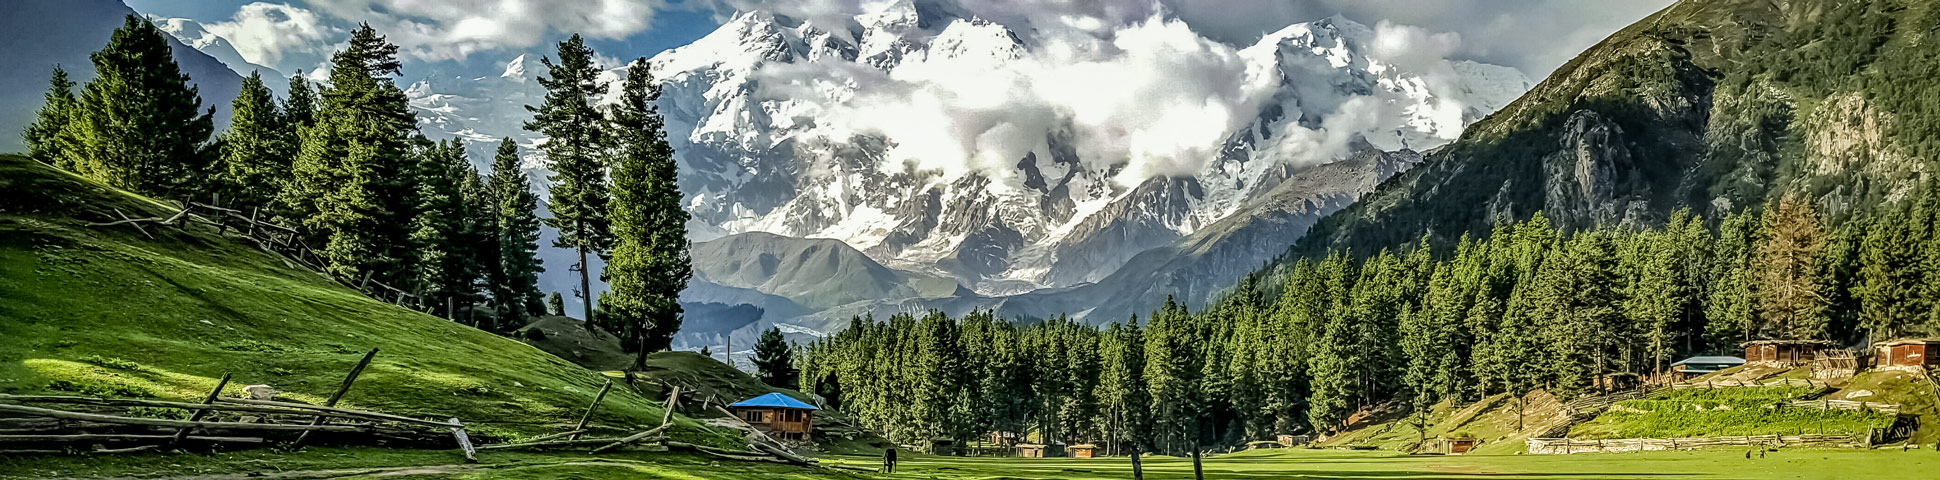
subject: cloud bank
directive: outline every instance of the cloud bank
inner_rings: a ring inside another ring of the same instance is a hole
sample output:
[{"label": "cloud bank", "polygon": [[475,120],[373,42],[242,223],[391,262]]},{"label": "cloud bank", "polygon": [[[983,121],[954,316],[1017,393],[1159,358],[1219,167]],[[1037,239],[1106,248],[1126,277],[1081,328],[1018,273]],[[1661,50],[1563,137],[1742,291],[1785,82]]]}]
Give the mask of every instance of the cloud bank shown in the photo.
[{"label": "cloud bank", "polygon": [[[1245,48],[1214,40],[1155,2],[970,2],[916,4],[916,10],[948,11],[960,17],[987,20],[931,25],[935,36],[914,40],[928,47],[888,71],[831,57],[791,63],[770,63],[756,73],[759,99],[792,104],[791,116],[814,119],[813,137],[839,143],[859,135],[876,135],[891,141],[889,170],[909,165],[953,178],[972,171],[997,177],[1016,176],[1019,158],[1052,158],[1054,141],[1073,150],[1093,170],[1111,172],[1122,186],[1154,177],[1200,174],[1217,158],[1234,132],[1245,131],[1267,111],[1283,112],[1285,118],[1262,144],[1261,157],[1277,163],[1313,164],[1337,160],[1360,138],[1386,149],[1431,147],[1457,137],[1476,112],[1493,111],[1527,88],[1527,79],[1517,72],[1453,59],[1464,43],[1461,35],[1384,22],[1371,28],[1347,21],[1297,24]],[[882,3],[797,4],[778,13],[821,25],[866,24],[907,7]],[[859,42],[866,58],[885,33],[870,30]],[[1477,94],[1477,78],[1505,84]],[[845,8],[876,9],[845,18]]]}]

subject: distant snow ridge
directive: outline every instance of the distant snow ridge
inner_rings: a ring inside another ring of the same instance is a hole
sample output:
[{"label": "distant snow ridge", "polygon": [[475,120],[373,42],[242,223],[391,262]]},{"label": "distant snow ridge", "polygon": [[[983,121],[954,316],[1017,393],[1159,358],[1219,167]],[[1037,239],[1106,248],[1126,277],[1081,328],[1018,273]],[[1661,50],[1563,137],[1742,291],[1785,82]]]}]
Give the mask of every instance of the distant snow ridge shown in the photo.
[{"label": "distant snow ridge", "polygon": [[[904,1],[827,26],[764,12],[740,12],[709,36],[650,59],[664,91],[660,106],[679,159],[697,241],[744,232],[842,240],[889,267],[952,278],[981,295],[1005,295],[1098,281],[1141,251],[1174,242],[1233,213],[1277,184],[1289,169],[1333,162],[1361,141],[1383,150],[1429,149],[1454,139],[1467,126],[1528,90],[1530,81],[1514,69],[1459,61],[1391,61],[1371,55],[1370,42],[1386,32],[1337,17],[1288,27],[1239,50],[1200,39],[1178,22],[1156,19],[1120,26],[1109,36],[1070,27],[998,24],[941,3]],[[1160,108],[1165,101],[1192,108]]]}]

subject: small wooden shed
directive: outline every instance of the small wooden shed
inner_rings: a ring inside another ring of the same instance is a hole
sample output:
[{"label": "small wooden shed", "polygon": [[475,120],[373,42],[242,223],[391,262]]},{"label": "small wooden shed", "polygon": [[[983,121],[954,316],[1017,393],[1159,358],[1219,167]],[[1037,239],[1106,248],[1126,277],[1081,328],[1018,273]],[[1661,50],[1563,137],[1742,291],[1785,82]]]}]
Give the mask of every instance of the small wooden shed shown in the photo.
[{"label": "small wooden shed", "polygon": [[780,440],[809,440],[813,425],[813,414],[819,408],[780,393],[771,393],[731,404],[730,407],[738,418]]},{"label": "small wooden shed", "polygon": [[1807,365],[1813,361],[1821,350],[1831,348],[1833,343],[1819,340],[1760,340],[1745,343],[1745,359],[1749,364],[1776,367],[1793,367]]},{"label": "small wooden shed", "polygon": [[1670,376],[1672,381],[1685,381],[1725,369],[1740,366],[1746,363],[1746,359],[1730,356],[1696,356],[1681,360],[1672,364]]},{"label": "small wooden shed", "polygon": [[1451,455],[1461,455],[1470,452],[1473,448],[1479,444],[1479,440],[1473,437],[1444,438],[1444,453]]},{"label": "small wooden shed", "polygon": [[1062,445],[1049,444],[1023,443],[1016,446],[1017,453],[1017,457],[1036,458],[1063,457]]},{"label": "small wooden shed", "polygon": [[1070,453],[1072,458],[1094,458],[1097,448],[1096,444],[1079,444],[1070,446]]},{"label": "small wooden shed", "polygon": [[1920,338],[1916,339],[1900,339],[1880,343],[1877,349],[1876,365],[1881,368],[1900,367],[1916,369],[1940,366],[1940,338]]}]

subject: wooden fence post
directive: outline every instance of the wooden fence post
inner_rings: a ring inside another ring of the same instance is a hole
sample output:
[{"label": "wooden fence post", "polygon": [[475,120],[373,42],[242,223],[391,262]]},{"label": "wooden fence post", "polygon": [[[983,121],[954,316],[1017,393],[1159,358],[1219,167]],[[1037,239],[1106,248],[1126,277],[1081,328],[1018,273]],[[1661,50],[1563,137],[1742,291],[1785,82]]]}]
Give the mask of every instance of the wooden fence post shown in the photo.
[{"label": "wooden fence post", "polygon": [[457,444],[469,463],[477,463],[476,451],[471,443],[465,430],[458,418],[452,417],[449,421],[451,431]]},{"label": "wooden fence post", "polygon": [[[340,387],[325,403],[324,407],[334,407],[348,391],[356,379],[369,364],[380,349],[372,348],[350,372]],[[305,430],[292,444],[292,448],[300,447],[312,431]],[[311,426],[321,426],[326,420],[325,416],[317,416]]]},{"label": "wooden fence post", "polygon": [[[206,397],[202,403],[205,405],[212,404],[220,395],[222,391],[231,378],[231,374],[224,374],[216,386]],[[172,447],[185,439],[191,430],[191,427],[183,427],[178,430],[175,435],[167,445]],[[193,422],[200,421],[209,412],[208,408],[194,411],[188,421]]]},{"label": "wooden fence post", "polygon": [[[607,379],[606,382],[586,409],[581,418],[572,430],[575,431],[581,431],[585,428],[591,417],[594,414],[603,398],[608,392],[613,384],[612,379]],[[577,440],[581,433],[574,433],[567,440]]]}]

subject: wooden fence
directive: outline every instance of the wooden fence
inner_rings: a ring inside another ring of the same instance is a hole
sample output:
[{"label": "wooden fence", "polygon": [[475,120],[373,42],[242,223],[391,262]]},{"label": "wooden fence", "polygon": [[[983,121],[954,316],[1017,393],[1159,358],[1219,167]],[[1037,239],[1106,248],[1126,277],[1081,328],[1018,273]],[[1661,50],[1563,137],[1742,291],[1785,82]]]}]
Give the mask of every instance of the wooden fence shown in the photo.
[{"label": "wooden fence", "polygon": [[1794,386],[1825,389],[1832,389],[1829,383],[1822,381],[1817,381],[1809,379],[1777,379],[1765,382],[1725,381],[1717,381],[1713,380],[1701,382],[1672,384],[1672,389],[1706,389],[1729,388],[1753,388]]},{"label": "wooden fence", "polygon": [[[372,298],[413,310],[434,313],[437,306],[423,305],[416,293],[372,280],[369,272],[359,279],[332,272],[326,268],[327,262],[319,251],[309,246],[297,229],[269,221],[258,208],[247,212],[231,208],[188,200],[173,202],[177,211],[167,217],[133,218],[115,209],[119,220],[87,224],[94,227],[128,225],[145,236],[154,238],[142,225],[158,225],[185,230],[191,225],[198,224],[214,229],[217,235],[234,235],[249,241],[264,251],[281,256],[293,266],[315,271],[342,285],[356,290]],[[455,317],[455,308],[447,304],[445,318]],[[211,201],[221,203],[219,198]]]},{"label": "wooden fence", "polygon": [[1671,450],[1720,446],[1768,446],[1772,447],[1791,446],[1850,447],[1863,446],[1865,438],[1858,435],[1819,435],[1808,434],[1792,436],[1768,435],[1677,438],[1642,438],[1595,440],[1576,440],[1564,438],[1541,438],[1529,439],[1526,443],[1530,454],[1615,453],[1622,452]]},{"label": "wooden fence", "polygon": [[1795,400],[1784,402],[1783,406],[1790,407],[1812,408],[1828,410],[1839,410],[1860,411],[1869,410],[1892,414],[1901,414],[1901,407],[1897,404],[1843,400],[1819,399],[1817,400]]}]

